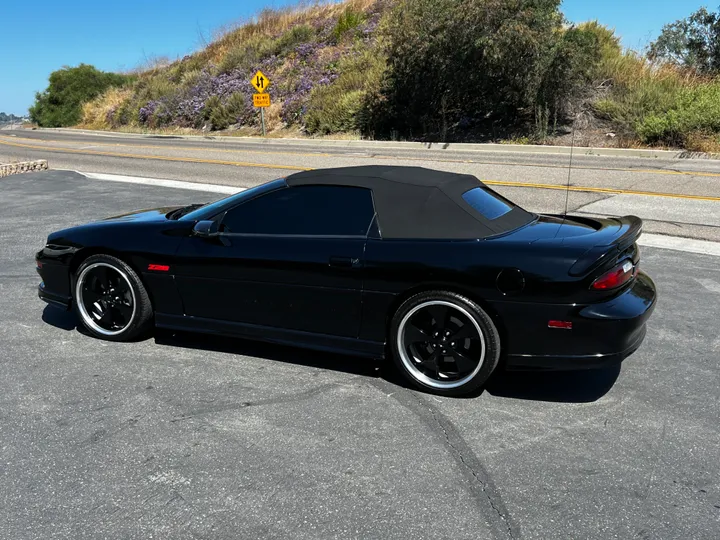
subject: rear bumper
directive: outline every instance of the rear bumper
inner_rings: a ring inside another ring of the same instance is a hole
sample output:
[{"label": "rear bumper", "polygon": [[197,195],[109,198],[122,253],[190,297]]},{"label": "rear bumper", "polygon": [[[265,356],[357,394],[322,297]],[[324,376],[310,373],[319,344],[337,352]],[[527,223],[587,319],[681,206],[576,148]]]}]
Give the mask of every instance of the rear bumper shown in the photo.
[{"label": "rear bumper", "polygon": [[[646,334],[646,324],[656,305],[657,295],[655,286],[650,277],[643,273],[639,273],[632,286],[620,295],[606,302],[582,306],[535,306],[514,334],[510,335],[509,346],[515,348],[508,351],[506,367],[513,370],[576,370],[601,368],[619,363],[636,351],[642,343]],[[569,321],[573,323],[573,330],[547,329],[547,323],[549,319]],[[514,339],[525,341],[519,344]]]},{"label": "rear bumper", "polygon": [[519,370],[530,371],[535,370],[566,371],[599,369],[619,364],[638,349],[644,340],[646,333],[646,325],[643,324],[639,329],[633,342],[626,350],[616,353],[585,355],[569,355],[563,356],[541,355],[517,355],[509,356],[506,366],[507,370]]}]

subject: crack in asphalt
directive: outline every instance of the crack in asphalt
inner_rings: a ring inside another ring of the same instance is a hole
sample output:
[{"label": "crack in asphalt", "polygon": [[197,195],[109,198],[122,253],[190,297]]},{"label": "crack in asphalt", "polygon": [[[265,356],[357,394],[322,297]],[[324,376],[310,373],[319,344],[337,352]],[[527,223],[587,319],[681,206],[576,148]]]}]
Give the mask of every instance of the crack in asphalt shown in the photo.
[{"label": "crack in asphalt", "polygon": [[476,500],[488,524],[496,537],[512,540],[517,540],[521,538],[519,526],[515,525],[488,473],[472,449],[460,434],[451,421],[415,392],[395,386],[380,378],[369,381],[372,386],[394,399],[402,406],[420,418],[432,432],[436,433],[447,447],[458,466],[466,473],[470,493]]},{"label": "crack in asphalt", "polygon": [[493,496],[488,491],[488,485],[487,481],[480,477],[480,473],[466,459],[463,453],[452,441],[445,425],[438,416],[437,411],[422,400],[415,394],[412,396],[422,405],[426,406],[429,410],[435,421],[442,431],[447,444],[457,456],[460,462],[472,475],[479,484],[491,507],[497,514],[505,525],[508,537],[512,540],[516,540],[520,537],[515,535],[513,529],[509,521],[509,516],[506,509],[499,508],[496,504]]},{"label": "crack in asphalt", "polygon": [[255,401],[245,401],[238,403],[233,403],[212,407],[203,408],[173,417],[170,421],[173,423],[209,414],[218,413],[251,407],[296,402],[309,399],[337,386],[335,383],[327,383],[302,392]]}]

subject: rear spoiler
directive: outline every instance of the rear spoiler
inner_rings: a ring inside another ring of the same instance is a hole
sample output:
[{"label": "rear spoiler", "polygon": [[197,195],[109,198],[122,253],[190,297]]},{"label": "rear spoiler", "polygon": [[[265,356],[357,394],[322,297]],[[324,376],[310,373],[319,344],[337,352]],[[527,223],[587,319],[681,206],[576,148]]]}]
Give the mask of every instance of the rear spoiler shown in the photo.
[{"label": "rear spoiler", "polygon": [[[641,218],[634,216],[624,216],[623,218],[614,218],[621,223],[619,230],[605,238],[599,239],[599,243],[584,253],[575,263],[571,268],[569,272],[571,276],[579,276],[584,275],[600,266],[606,261],[615,257],[619,253],[625,250],[634,244],[642,233],[643,225]],[[603,228],[595,234],[602,236]]]}]

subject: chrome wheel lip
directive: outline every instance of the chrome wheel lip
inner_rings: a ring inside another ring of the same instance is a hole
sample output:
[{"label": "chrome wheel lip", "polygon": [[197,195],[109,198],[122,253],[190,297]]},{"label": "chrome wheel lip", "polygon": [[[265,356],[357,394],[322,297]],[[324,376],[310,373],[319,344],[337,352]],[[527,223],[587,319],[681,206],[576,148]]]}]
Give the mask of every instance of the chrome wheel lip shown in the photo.
[{"label": "chrome wheel lip", "polygon": [[[448,390],[461,387],[473,379],[479,372],[484,364],[486,352],[486,348],[484,334],[478,323],[468,310],[461,306],[444,300],[432,300],[421,303],[410,310],[403,318],[398,328],[397,337],[397,348],[402,362],[406,369],[415,380],[424,385],[436,389]],[[408,354],[404,339],[406,326],[411,317],[424,307],[439,305],[448,307],[456,310],[464,315],[472,322],[478,333],[481,346],[481,352],[478,364],[470,374],[456,381],[443,382],[429,377],[417,368]]]},{"label": "chrome wheel lip", "polygon": [[[91,264],[84,269],[79,276],[76,283],[75,292],[76,303],[82,319],[84,323],[93,330],[98,333],[105,336],[116,336],[122,334],[134,322],[137,306],[135,291],[126,273],[111,264],[102,262],[98,262]],[[87,274],[92,270],[99,267],[105,267],[111,269],[121,276],[128,286],[131,293],[132,301],[132,313],[129,320],[125,326],[118,330],[108,330],[99,326],[86,310],[82,295],[82,290]]]}]

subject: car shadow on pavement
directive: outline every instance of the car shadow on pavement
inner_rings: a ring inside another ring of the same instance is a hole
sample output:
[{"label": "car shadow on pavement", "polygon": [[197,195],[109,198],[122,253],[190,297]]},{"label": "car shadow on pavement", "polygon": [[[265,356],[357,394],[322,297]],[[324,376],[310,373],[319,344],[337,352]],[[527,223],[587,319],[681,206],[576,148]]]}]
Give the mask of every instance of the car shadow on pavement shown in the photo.
[{"label": "car shadow on pavement", "polygon": [[73,330],[77,328],[77,318],[74,312],[70,311],[66,311],[50,305],[46,305],[42,313],[42,319],[45,323],[60,329],[67,331]]},{"label": "car shadow on pavement", "polygon": [[187,332],[177,332],[160,329],[155,329],[155,340],[157,344],[162,345],[233,354],[260,358],[287,363],[342,372],[355,375],[379,377],[380,363],[371,359],[297,348],[292,346],[268,343],[237,338]]},{"label": "car shadow on pavement", "polygon": [[[365,358],[308,350],[294,347],[233,338],[199,334],[157,330],[155,340],[158,344],[213,351],[263,358],[270,360],[370,377],[381,378],[393,384],[417,391],[402,378],[390,361],[372,360]],[[464,397],[471,398],[477,397],[485,391],[494,396],[537,401],[583,403],[596,401],[605,395],[615,383],[620,373],[620,364],[606,369],[569,372],[518,372],[498,370],[483,388]]]},{"label": "car shadow on pavement", "polygon": [[[155,343],[162,345],[248,356],[369,377],[381,378],[395,385],[413,390],[417,390],[405,381],[390,362],[325,352],[314,351],[283,345],[273,344],[235,338],[155,329]],[[518,372],[499,369],[483,388],[464,397],[472,399],[487,391],[491,396],[538,401],[576,403],[592,402],[601,398],[613,387],[622,369],[617,365],[606,369],[569,372]],[[65,331],[77,329],[84,334],[74,313],[46,305],[41,318],[47,324]]]},{"label": "car shadow on pavement", "polygon": [[493,396],[538,401],[574,403],[586,403],[596,401],[604,396],[614,385],[618,378],[621,371],[621,364],[601,369],[576,371],[539,371],[532,372],[510,371],[498,371],[488,382],[484,389]]}]

